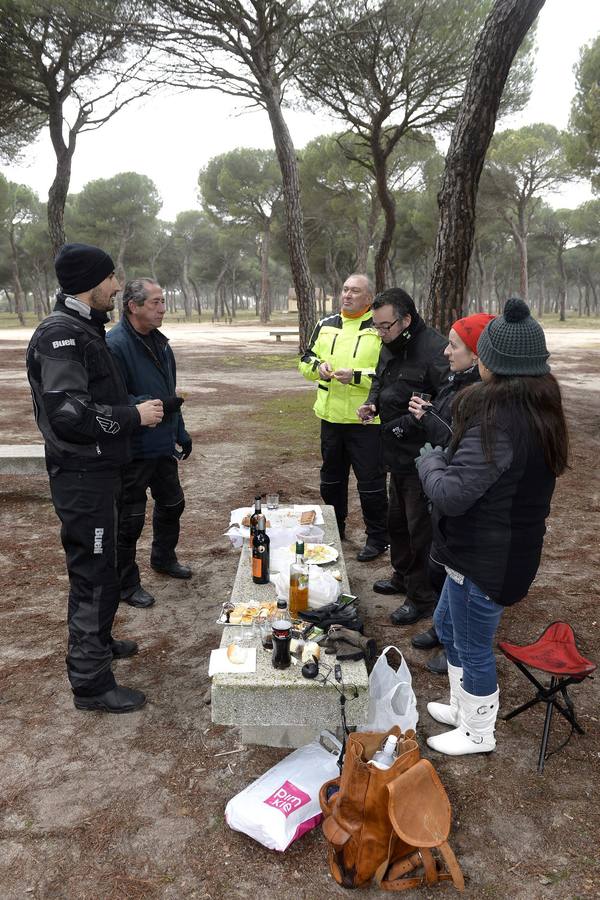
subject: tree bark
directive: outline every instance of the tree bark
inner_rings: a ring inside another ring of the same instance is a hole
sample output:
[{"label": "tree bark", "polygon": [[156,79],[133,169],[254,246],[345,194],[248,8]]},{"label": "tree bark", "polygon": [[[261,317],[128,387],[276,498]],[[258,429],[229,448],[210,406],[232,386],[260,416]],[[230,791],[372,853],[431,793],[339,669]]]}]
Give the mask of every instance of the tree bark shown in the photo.
[{"label": "tree bark", "polygon": [[[77,132],[75,128],[69,129],[69,140],[66,144],[63,135],[63,107],[62,100],[57,96],[50,98],[49,117],[49,129],[51,141],[56,155],[56,170],[54,179],[49,190],[47,210],[49,234],[55,256],[66,241],[64,226],[64,211],[70,183],[72,159],[75,151]],[[81,125],[78,119],[77,125]]]},{"label": "tree bark", "polygon": [[374,264],[375,274],[375,292],[378,293],[386,288],[387,284],[388,262],[396,224],[396,206],[394,198],[388,186],[386,157],[380,146],[379,134],[378,130],[374,130],[370,143],[377,189],[377,195],[384,214],[384,229],[376,251]]},{"label": "tree bark", "polygon": [[558,294],[559,321],[564,322],[566,319],[566,303],[568,290],[566,269],[564,263],[563,252],[564,254],[564,247],[560,245],[557,252],[557,262],[560,275],[560,282]]},{"label": "tree bark", "polygon": [[260,252],[261,274],[260,313],[260,319],[261,323],[267,323],[270,316],[270,294],[269,271],[268,267],[269,263],[270,247],[270,220],[267,219],[264,224]]},{"label": "tree bark", "polygon": [[466,289],[475,225],[475,205],[479,181],[487,150],[494,131],[497,114],[505,83],[515,55],[545,0],[496,0],[486,20],[476,45],[470,73],[452,136],[439,195],[440,221],[436,242],[435,256],[427,307],[427,322],[445,333],[461,314]]},{"label": "tree bark", "polygon": [[276,152],[281,171],[289,257],[293,281],[297,300],[299,321],[299,344],[302,351],[308,345],[316,317],[315,293],[310,273],[304,235],[304,224],[300,196],[299,176],[295,150],[290,133],[281,110],[280,90],[273,84],[262,84],[262,90],[271,125]]},{"label": "tree bark", "polygon": [[14,234],[12,226],[8,231],[11,251],[11,267],[13,279],[14,293],[15,309],[20,325],[24,327],[26,325],[24,313],[25,303],[25,298],[20,277],[17,249]]}]

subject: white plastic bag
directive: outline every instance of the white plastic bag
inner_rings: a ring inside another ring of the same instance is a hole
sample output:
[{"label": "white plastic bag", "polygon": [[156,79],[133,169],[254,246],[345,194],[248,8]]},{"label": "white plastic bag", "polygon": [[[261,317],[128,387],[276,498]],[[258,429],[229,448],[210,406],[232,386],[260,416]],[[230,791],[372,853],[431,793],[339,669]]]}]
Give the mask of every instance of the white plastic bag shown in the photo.
[{"label": "white plastic bag", "polygon": [[[322,570],[319,566],[311,564],[309,568],[309,589],[308,604],[310,609],[317,609],[335,601],[341,592],[341,584],[330,574]],[[277,556],[276,563],[279,572],[271,575],[271,582],[276,588],[277,599],[289,599],[290,565],[294,558],[290,555],[288,563],[283,557]]]},{"label": "white plastic bag", "polygon": [[[319,792],[322,784],[340,774],[336,763],[342,746],[330,732],[322,732],[320,737],[290,754],[230,800],[225,808],[225,818],[230,828],[245,833],[269,849],[284,851],[293,842],[320,823],[322,816],[319,801]],[[327,750],[321,741],[332,747],[333,751]]]},{"label": "white plastic bag", "polygon": [[[369,679],[369,700],[366,726],[360,726],[364,731],[386,731],[397,724],[404,731],[416,728],[418,717],[416,698],[412,686],[412,678],[407,664],[399,649],[391,645],[384,649],[373,667]],[[387,659],[387,654],[392,648],[401,656],[401,663],[396,672],[390,665]]]}]

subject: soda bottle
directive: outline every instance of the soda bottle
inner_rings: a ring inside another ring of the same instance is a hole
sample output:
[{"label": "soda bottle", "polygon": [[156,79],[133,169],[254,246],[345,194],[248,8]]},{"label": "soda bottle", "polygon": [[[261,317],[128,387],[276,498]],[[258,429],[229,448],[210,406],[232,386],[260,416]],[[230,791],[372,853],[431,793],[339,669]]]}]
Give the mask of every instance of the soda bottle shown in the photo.
[{"label": "soda bottle", "polygon": [[272,626],[272,642],[273,646],[272,657],[272,664],[275,669],[283,669],[288,668],[291,664],[291,654],[290,650],[291,636],[291,625],[287,601],[283,598],[277,600],[277,609],[273,615]]}]

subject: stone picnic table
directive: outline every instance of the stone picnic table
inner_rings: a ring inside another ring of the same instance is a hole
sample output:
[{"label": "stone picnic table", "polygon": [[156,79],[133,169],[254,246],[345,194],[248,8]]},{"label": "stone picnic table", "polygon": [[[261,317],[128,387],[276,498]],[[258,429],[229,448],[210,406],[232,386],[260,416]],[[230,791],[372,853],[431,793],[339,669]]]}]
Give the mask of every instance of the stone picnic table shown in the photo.
[{"label": "stone picnic table", "polygon": [[[321,651],[319,679],[311,680],[302,677],[300,662],[283,671],[272,668],[270,651],[265,651],[256,637],[257,664],[255,673],[215,674],[212,679],[211,698],[211,714],[213,723],[239,727],[243,743],[294,748],[309,742],[324,729],[335,731],[341,726],[340,695],[341,686],[335,682],[333,674],[335,656],[328,656]],[[348,726],[358,726],[366,722],[368,699],[368,676],[364,660],[342,663],[342,679],[347,695],[356,691],[357,696],[344,704]],[[244,541],[231,598],[237,602],[276,600],[275,585],[255,585],[251,577],[248,544]],[[349,584],[333,507],[322,506],[325,540],[338,550],[338,559],[323,569],[340,569],[343,592],[349,592]],[[240,626],[223,626],[221,648],[231,643]],[[332,673],[323,681],[329,667]]]}]

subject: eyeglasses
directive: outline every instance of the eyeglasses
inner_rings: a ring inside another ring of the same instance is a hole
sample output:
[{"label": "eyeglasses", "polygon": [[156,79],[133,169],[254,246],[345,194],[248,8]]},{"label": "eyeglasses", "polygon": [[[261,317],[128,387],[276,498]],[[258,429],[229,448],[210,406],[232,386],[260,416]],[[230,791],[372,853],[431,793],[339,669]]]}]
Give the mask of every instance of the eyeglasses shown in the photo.
[{"label": "eyeglasses", "polygon": [[378,331],[386,333],[390,331],[391,329],[400,319],[397,319],[392,322],[388,324],[382,324],[378,325],[373,322],[373,328]]}]

